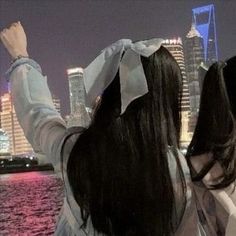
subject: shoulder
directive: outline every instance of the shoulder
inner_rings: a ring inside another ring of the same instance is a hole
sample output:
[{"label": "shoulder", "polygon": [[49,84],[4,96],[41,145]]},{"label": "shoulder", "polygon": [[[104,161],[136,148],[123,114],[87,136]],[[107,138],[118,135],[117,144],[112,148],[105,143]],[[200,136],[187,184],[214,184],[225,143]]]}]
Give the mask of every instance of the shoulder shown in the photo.
[{"label": "shoulder", "polygon": [[70,127],[67,131],[67,132],[64,139],[62,147],[62,153],[64,156],[67,152],[68,155],[72,150],[72,149],[80,135],[82,134],[85,129],[86,128],[80,127]]},{"label": "shoulder", "polygon": [[[167,152],[168,162],[170,173],[176,175],[177,172],[179,172],[179,168],[181,168],[185,176],[185,178],[189,178],[190,174],[189,172],[189,168],[187,164],[186,160],[183,153],[178,149],[174,149],[173,147],[169,147]],[[180,167],[179,165],[178,163],[180,163]]]},{"label": "shoulder", "polygon": [[209,163],[209,162],[213,160],[213,156],[212,153],[204,153],[204,154],[192,156],[189,159],[191,164],[195,171],[197,172],[201,171],[203,167]]},{"label": "shoulder", "polygon": [[72,127],[67,130],[67,131],[62,142],[60,150],[60,158],[61,168],[60,166],[61,171],[65,172],[67,168],[67,163],[69,159],[71,152],[76,142],[81,134],[84,130],[84,128],[80,127]]},{"label": "shoulder", "polygon": [[[190,162],[192,166],[194,171],[198,174],[199,173],[211,163],[213,162],[213,154],[211,153],[204,153],[204,154],[193,156],[190,157]],[[205,185],[209,186],[217,183],[223,174],[223,170],[221,166],[218,161],[215,161],[211,168],[209,170],[203,178],[202,180]]]}]

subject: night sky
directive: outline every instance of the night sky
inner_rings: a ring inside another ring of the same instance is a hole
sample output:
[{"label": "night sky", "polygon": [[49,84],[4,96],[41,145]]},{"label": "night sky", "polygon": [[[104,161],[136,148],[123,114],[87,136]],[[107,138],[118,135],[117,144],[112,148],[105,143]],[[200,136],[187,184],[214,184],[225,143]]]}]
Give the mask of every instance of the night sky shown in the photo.
[{"label": "night sky", "polygon": [[[48,83],[51,91],[61,99],[63,115],[69,113],[69,100],[68,81],[66,75],[66,68],[73,66],[80,66],[84,67],[107,45],[121,38],[130,38],[134,40],[143,39],[154,37],[169,38],[181,36],[183,39],[190,29],[192,18],[192,8],[211,4],[215,4],[216,24],[219,54],[219,59],[224,60],[236,54],[236,0],[217,0],[213,1],[187,0],[0,0],[0,29],[2,29],[11,23],[20,20],[26,31],[28,38],[28,50],[31,57],[41,64],[44,74],[48,76]],[[6,90],[6,83],[3,76],[9,65],[10,60],[4,48],[0,44],[0,77],[1,93]]]}]

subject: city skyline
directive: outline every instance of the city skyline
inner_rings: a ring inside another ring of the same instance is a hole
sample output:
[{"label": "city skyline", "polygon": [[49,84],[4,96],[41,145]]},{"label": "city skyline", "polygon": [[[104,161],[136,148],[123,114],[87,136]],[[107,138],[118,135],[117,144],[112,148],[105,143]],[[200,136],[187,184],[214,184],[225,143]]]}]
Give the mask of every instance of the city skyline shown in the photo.
[{"label": "city skyline", "polygon": [[[179,1],[170,0],[166,1],[142,1],[138,0],[118,1],[107,1],[103,0],[93,1],[78,1],[70,0],[66,1],[58,0],[54,0],[50,1],[46,0],[30,2],[26,0],[16,1],[18,0],[0,0],[0,29],[19,19],[25,27],[28,37],[29,52],[32,58],[39,62],[42,67],[43,71],[48,77],[48,83],[51,91],[59,97],[62,103],[62,115],[69,114],[70,110],[69,95],[69,87],[66,70],[72,66],[78,66],[85,67],[99,52],[103,48],[120,38],[130,38],[134,40],[155,37],[169,38],[180,37],[184,38],[191,26],[192,20],[192,9],[198,7],[210,4],[215,4],[216,26],[220,60],[225,59],[234,55],[235,51],[233,46],[236,39],[236,27],[234,27],[236,6],[236,2],[230,0],[226,2],[218,1],[183,0]],[[2,77],[8,67],[10,60],[2,45],[0,45],[0,64],[1,92],[6,90],[6,83]]]},{"label": "city skyline", "polygon": [[13,105],[12,98],[10,93],[4,93],[0,98],[0,99],[2,110],[0,113],[1,127],[1,128],[7,135],[9,139],[9,150],[8,152],[12,155],[30,153],[34,152],[33,151],[32,147],[30,144],[27,140],[21,127],[17,119],[15,110]]},{"label": "city skyline", "polygon": [[[0,156],[4,157],[4,156],[9,154],[12,155],[26,155],[31,154],[33,153],[33,149],[31,145],[27,140],[16,116],[16,113],[13,104],[12,98],[10,93],[6,92],[0,96],[0,104],[1,108],[0,115],[0,122],[1,126],[0,131]],[[56,97],[56,96],[52,94],[52,99],[55,107],[58,112],[60,113],[60,99]],[[8,149],[7,151],[6,145],[8,145]]]}]

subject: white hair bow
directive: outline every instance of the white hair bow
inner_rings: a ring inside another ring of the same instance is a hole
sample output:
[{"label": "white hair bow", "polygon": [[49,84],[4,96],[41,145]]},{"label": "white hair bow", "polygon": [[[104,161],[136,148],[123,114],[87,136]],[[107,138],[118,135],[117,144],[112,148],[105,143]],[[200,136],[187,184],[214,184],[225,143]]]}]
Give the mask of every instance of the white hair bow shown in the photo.
[{"label": "white hair bow", "polygon": [[86,101],[88,107],[93,108],[96,98],[101,95],[104,91],[114,79],[116,74],[119,69],[120,82],[121,104],[121,115],[125,111],[128,105],[135,99],[142,96],[148,92],[148,88],[140,56],[148,57],[158,50],[162,44],[163,39],[157,38],[133,43],[130,39],[123,39],[119,40],[103,50],[100,55],[85,68],[84,73],[84,81],[86,93],[87,94]]}]

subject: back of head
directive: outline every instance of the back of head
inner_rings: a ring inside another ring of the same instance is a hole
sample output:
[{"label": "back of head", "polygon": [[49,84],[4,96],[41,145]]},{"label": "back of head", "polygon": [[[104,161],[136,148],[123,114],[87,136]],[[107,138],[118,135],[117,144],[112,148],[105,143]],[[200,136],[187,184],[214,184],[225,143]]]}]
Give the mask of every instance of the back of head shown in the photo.
[{"label": "back of head", "polygon": [[203,178],[214,164],[216,160],[221,164],[224,174],[220,182],[212,187],[215,188],[219,188],[226,187],[236,179],[236,159],[235,144],[236,146],[235,119],[233,113],[234,107],[233,100],[235,96],[232,92],[233,87],[236,88],[236,84],[234,78],[235,69],[233,68],[231,63],[236,59],[229,59],[229,65],[221,62],[215,63],[210,67],[205,76],[202,91],[198,119],[193,137],[188,149],[187,155],[188,161],[190,157],[206,153],[213,153],[213,159],[204,167],[200,173],[193,178],[195,180],[199,180]]},{"label": "back of head", "polygon": [[[119,72],[102,95],[101,102],[95,113],[92,124],[80,137],[74,147],[68,163],[68,175],[76,199],[81,207],[85,225],[89,215],[96,231],[110,235],[137,236],[171,235],[175,230],[181,218],[185,205],[185,184],[177,153],[180,127],[180,110],[181,73],[177,63],[166,48],[162,47],[148,58],[141,57],[142,62],[148,86],[148,93],[136,99],[130,103],[125,112],[121,116],[121,102]],[[182,184],[182,206],[179,207],[180,211],[176,213],[175,199],[173,187],[168,165],[168,151],[170,145],[173,150]]]}]

